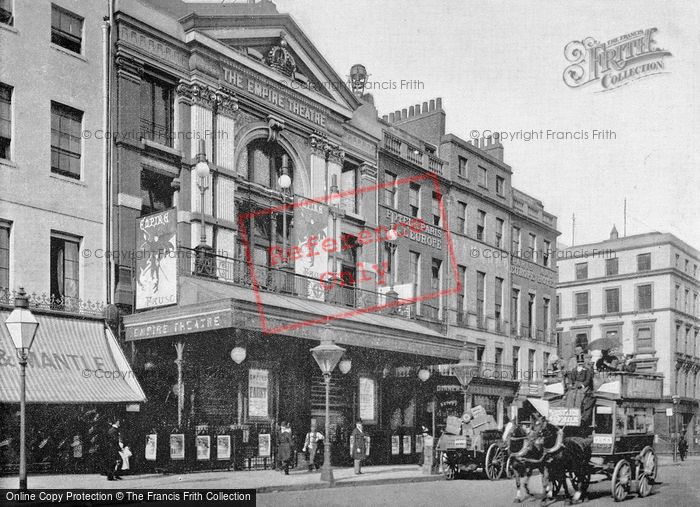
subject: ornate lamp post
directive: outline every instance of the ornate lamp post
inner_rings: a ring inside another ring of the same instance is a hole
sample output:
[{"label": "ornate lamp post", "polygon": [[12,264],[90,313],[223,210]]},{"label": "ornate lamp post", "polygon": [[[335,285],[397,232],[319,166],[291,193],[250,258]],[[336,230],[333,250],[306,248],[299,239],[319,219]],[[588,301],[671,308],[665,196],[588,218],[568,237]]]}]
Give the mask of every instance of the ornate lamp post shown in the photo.
[{"label": "ornate lamp post", "polygon": [[[390,288],[386,295],[386,301],[388,305],[398,299],[398,294],[394,289],[394,285],[396,276],[395,257],[395,253],[398,246],[398,235],[394,227],[387,232],[385,240],[389,250],[389,257],[388,261],[390,269],[389,275],[390,277]],[[396,313],[397,307],[393,307],[388,310],[392,313]]]},{"label": "ornate lamp post", "polygon": [[282,191],[282,195],[283,207],[282,211],[283,215],[283,260],[282,267],[288,267],[287,242],[287,220],[286,197],[292,183],[291,177],[289,175],[289,159],[287,154],[282,154],[282,166],[281,170],[282,172],[278,179],[278,184]]},{"label": "ornate lamp post", "polygon": [[678,429],[678,409],[680,398],[678,394],[672,396],[673,405],[674,405],[673,411],[674,419],[674,438],[672,439],[673,447],[673,462],[677,461],[677,450],[679,438]]},{"label": "ornate lamp post", "polygon": [[324,460],[321,472],[321,480],[334,485],[334,480],[332,468],[330,461],[330,427],[329,414],[330,392],[330,385],[331,373],[346,350],[338,346],[330,339],[323,339],[321,344],[311,349],[310,350],[314,358],[321,370],[325,381],[325,435],[326,441],[324,447]]},{"label": "ornate lamp post", "polygon": [[463,390],[463,396],[464,410],[466,411],[468,406],[467,397],[467,388],[473,377],[473,369],[476,365],[475,357],[476,353],[475,349],[465,344],[463,349],[459,357],[459,361],[453,368],[453,373],[460,383]]},{"label": "ornate lamp post", "polygon": [[197,184],[200,194],[200,241],[196,248],[196,255],[197,263],[195,271],[199,274],[209,275],[213,275],[213,249],[207,244],[205,218],[205,193],[209,187],[211,171],[206,156],[205,140],[200,140],[195,169],[195,173],[197,177]]},{"label": "ornate lamp post", "polygon": [[34,340],[39,324],[30,310],[28,298],[24,289],[20,288],[14,302],[14,309],[6,320],[5,324],[15,346],[20,367],[20,453],[19,476],[19,490],[27,491],[26,448],[26,368],[29,352]]}]

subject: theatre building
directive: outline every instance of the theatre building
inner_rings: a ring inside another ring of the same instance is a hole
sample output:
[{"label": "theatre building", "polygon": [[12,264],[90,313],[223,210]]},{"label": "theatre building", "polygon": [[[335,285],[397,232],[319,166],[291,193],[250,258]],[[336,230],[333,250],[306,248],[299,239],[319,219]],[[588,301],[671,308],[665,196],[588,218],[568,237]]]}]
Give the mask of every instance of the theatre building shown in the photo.
[{"label": "theatre building", "polygon": [[[369,460],[374,463],[416,461],[422,441],[415,438],[417,424],[429,423],[430,391],[418,377],[427,379],[425,365],[457,362],[463,344],[442,334],[439,309],[397,312],[387,307],[387,283],[381,225],[412,216],[407,209],[388,218],[377,191],[377,151],[385,139],[371,96],[362,93],[367,74],[361,66],[352,67],[352,87],[345,85],[289,15],[278,13],[271,2],[217,5],[143,0],[120,2],[116,14],[116,113],[119,132],[140,134],[115,139],[114,224],[116,250],[137,252],[133,260],[121,256],[115,274],[115,300],[123,312],[122,333],[127,353],[149,397],[141,413],[142,443],[150,434],[148,448],[137,449],[151,466],[227,466],[261,468],[272,466],[278,423],[288,421],[298,442],[302,440],[313,418],[324,429],[325,389],[320,370],[309,350],[328,338],[347,350],[331,379],[330,415],[333,464],[349,460],[348,441],[354,418],[362,417],[371,437]],[[403,237],[397,255],[408,255],[410,243],[426,256],[420,272],[431,276],[430,261],[444,262],[444,241],[427,208],[421,214],[432,226],[418,241]],[[406,399],[390,395],[399,383],[410,388]],[[420,200],[430,203],[432,182],[425,180]],[[438,163],[423,145],[417,147],[430,164]]]}]

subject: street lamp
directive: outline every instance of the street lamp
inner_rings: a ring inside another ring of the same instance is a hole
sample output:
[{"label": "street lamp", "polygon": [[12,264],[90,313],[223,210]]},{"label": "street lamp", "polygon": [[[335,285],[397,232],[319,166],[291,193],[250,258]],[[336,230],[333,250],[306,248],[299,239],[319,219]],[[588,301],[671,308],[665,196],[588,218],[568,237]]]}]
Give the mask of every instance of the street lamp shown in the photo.
[{"label": "street lamp", "polygon": [[282,267],[286,267],[288,263],[287,244],[287,221],[286,198],[287,193],[292,184],[291,178],[289,175],[289,160],[287,154],[282,154],[282,163],[281,174],[278,179],[278,184],[282,191],[282,197],[283,205],[282,209],[283,217],[283,260]]},{"label": "street lamp", "polygon": [[211,275],[213,266],[213,249],[207,244],[205,218],[205,193],[209,187],[211,171],[206,156],[206,149],[205,142],[202,138],[199,142],[197,158],[197,162],[195,166],[195,173],[197,177],[197,184],[200,194],[200,241],[196,248],[196,257],[197,261],[196,272],[199,274]]},{"label": "street lamp", "polygon": [[475,357],[476,353],[475,348],[468,346],[466,342],[459,357],[459,362],[453,366],[453,373],[462,387],[463,391],[463,396],[464,410],[466,411],[468,406],[467,399],[467,388],[473,377],[473,369],[476,365]]},{"label": "street lamp", "polygon": [[677,450],[679,438],[678,431],[678,407],[680,399],[680,396],[676,394],[672,396],[672,399],[674,407],[674,438],[672,439],[673,447],[673,462],[677,461]]},{"label": "street lamp", "polygon": [[14,302],[14,309],[6,320],[5,324],[15,346],[20,366],[20,457],[19,480],[19,490],[27,491],[26,450],[26,369],[29,352],[34,340],[39,324],[29,309],[29,302],[24,288],[20,288]]},{"label": "street lamp", "polygon": [[[389,291],[386,294],[387,305],[397,300],[398,298],[398,294],[394,289],[394,284],[396,275],[395,262],[395,253],[398,246],[397,239],[398,241],[398,234],[395,228],[390,228],[385,237],[386,244],[389,249],[389,257],[388,261],[389,265],[390,287]],[[391,313],[396,313],[396,307],[392,307],[389,311]]]},{"label": "street lamp", "polygon": [[321,472],[321,481],[329,482],[330,486],[334,484],[334,480],[333,473],[330,461],[330,427],[329,414],[330,392],[330,385],[331,373],[346,350],[338,346],[330,339],[323,339],[321,344],[311,349],[310,350],[314,358],[321,370],[325,381],[325,431],[326,443],[324,446],[324,460]]}]

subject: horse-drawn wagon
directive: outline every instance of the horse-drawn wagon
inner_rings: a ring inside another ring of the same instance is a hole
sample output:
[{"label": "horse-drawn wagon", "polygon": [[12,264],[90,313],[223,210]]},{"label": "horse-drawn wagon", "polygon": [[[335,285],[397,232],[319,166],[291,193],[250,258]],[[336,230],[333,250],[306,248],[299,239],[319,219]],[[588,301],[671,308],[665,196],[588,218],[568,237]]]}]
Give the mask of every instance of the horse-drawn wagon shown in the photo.
[{"label": "horse-drawn wagon", "polygon": [[[615,501],[623,501],[631,491],[642,497],[648,496],[657,477],[657,459],[654,449],[654,406],[662,396],[662,376],[615,372],[597,373],[594,381],[595,389],[592,395],[593,402],[591,422],[582,424],[580,407],[566,407],[560,396],[547,400],[552,394],[541,399],[527,398],[544,419],[530,439],[531,453],[537,446],[538,437],[540,442],[539,457],[530,461],[543,471],[543,484],[550,497],[557,494],[563,487],[566,495],[578,500],[587,491],[592,475],[601,475],[611,481],[611,493]],[[519,452],[517,456],[525,456],[527,452]]]}]

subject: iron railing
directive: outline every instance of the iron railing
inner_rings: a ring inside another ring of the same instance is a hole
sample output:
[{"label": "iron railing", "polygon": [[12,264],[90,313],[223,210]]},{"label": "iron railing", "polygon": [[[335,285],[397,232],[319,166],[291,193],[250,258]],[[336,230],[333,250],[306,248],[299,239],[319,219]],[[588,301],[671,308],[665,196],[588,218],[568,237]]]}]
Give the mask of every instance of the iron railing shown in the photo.
[{"label": "iron railing", "polygon": [[[105,307],[104,302],[98,301],[86,300],[66,296],[58,297],[54,295],[32,293],[28,295],[30,308],[41,310],[50,310],[78,314],[98,316],[103,316]],[[19,294],[17,292],[8,288],[0,287],[0,305],[13,306],[15,297]]]}]

